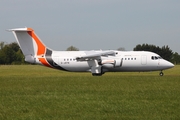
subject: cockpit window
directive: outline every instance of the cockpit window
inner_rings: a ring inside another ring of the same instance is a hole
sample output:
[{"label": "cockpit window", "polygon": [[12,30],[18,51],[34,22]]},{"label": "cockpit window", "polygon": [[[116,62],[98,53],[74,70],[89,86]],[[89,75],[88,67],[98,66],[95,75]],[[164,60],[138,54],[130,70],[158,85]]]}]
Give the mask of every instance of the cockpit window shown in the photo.
[{"label": "cockpit window", "polygon": [[162,59],[162,57],[158,56],[158,59]]},{"label": "cockpit window", "polygon": [[152,56],[151,59],[154,60],[154,56]]},{"label": "cockpit window", "polygon": [[154,60],[162,59],[162,57],[158,56],[151,56],[151,59]]}]

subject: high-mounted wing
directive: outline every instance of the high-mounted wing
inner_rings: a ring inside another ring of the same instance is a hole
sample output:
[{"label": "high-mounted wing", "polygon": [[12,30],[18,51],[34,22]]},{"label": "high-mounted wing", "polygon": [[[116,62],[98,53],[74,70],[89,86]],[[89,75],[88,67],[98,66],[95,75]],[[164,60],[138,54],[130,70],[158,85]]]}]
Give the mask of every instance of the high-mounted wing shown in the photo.
[{"label": "high-mounted wing", "polygon": [[110,56],[115,56],[116,52],[114,51],[97,51],[99,52],[95,51],[90,51],[88,52],[84,52],[87,54],[79,57],[76,57],[76,60],[79,61],[87,61],[91,60],[98,59],[102,56],[107,56],[112,55]]}]

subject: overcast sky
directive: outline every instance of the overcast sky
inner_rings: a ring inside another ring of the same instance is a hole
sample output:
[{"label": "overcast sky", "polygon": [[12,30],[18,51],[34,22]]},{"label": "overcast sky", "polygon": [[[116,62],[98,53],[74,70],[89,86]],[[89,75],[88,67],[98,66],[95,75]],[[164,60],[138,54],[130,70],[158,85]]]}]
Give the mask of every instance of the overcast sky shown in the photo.
[{"label": "overcast sky", "polygon": [[180,0],[0,0],[0,41],[4,41],[7,43],[15,42],[15,39],[12,33],[5,31],[6,29],[24,27],[30,27],[34,29],[36,33],[47,46],[55,50],[67,50],[65,49],[72,45],[82,50],[95,50],[100,49],[104,50],[113,49],[118,49],[119,47],[123,47],[127,50],[132,50],[138,44],[144,44],[142,43],[152,44],[161,47],[167,45],[175,52],[180,53]]}]

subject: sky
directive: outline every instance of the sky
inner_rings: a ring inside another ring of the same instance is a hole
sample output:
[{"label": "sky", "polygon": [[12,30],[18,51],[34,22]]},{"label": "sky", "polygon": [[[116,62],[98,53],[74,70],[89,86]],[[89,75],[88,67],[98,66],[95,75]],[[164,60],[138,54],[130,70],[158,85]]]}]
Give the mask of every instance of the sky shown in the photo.
[{"label": "sky", "polygon": [[12,33],[5,31],[8,29],[25,27],[29,27],[34,29],[36,34],[39,36],[45,45],[54,50],[66,50],[69,46],[74,46],[81,50],[107,50],[112,49],[116,50],[119,48],[125,48],[125,50],[130,51],[138,44],[150,44],[155,45],[160,47],[168,45],[173,52],[178,52],[180,55],[180,0],[0,0],[0,41],[4,41],[6,43],[10,43],[16,41]]}]

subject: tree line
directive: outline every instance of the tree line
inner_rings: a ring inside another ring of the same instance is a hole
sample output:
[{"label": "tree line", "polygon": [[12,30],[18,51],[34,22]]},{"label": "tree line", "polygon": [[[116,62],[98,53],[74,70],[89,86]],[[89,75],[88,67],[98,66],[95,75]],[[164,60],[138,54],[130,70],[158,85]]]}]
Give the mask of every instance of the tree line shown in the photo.
[{"label": "tree line", "polygon": [[[13,42],[9,44],[5,44],[4,42],[0,42],[0,64],[5,64],[3,65],[10,64],[27,64],[24,60],[24,55],[23,55],[21,50],[19,46],[16,42]],[[154,52],[158,54],[163,58],[175,64],[180,64],[180,56],[177,52],[173,52],[169,47],[170,46],[163,46],[161,47],[153,45],[146,44],[142,44],[142,45],[139,44],[135,46],[134,51],[149,51]],[[79,51],[79,49],[73,46],[71,46],[67,48],[66,51]],[[122,51],[126,50],[124,49],[126,48],[117,49]]]},{"label": "tree line", "polygon": [[25,64],[24,57],[20,48],[16,42],[13,42],[9,44],[5,44],[4,42],[0,42],[0,64]]}]

